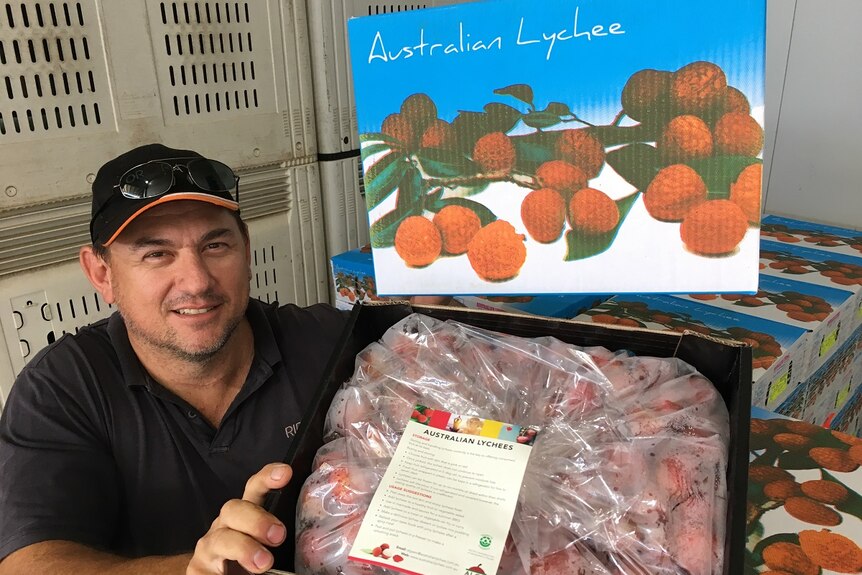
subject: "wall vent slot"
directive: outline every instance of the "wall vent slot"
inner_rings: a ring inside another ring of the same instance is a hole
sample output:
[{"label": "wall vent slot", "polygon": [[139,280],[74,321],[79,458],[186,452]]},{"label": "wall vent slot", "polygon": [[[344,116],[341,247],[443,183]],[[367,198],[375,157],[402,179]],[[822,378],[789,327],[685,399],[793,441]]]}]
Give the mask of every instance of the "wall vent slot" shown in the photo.
[{"label": "wall vent slot", "polygon": [[[278,111],[275,99],[272,52],[255,52],[255,45],[267,46],[270,33],[266,2],[194,2],[157,2],[148,0],[152,39],[163,104],[169,112],[166,122],[172,125],[204,120],[208,116],[244,115]],[[262,63],[268,74],[259,77],[256,71]]]},{"label": "wall vent slot", "polygon": [[426,8],[428,4],[388,4],[390,5],[383,4],[373,5],[368,6],[368,15],[377,14],[382,14],[412,10],[417,9]]},{"label": "wall vent slot", "polygon": [[93,59],[93,54],[104,54],[95,0],[83,2],[0,2],[0,93],[6,97],[0,100],[0,144],[109,131],[113,123],[106,63],[103,56],[98,60]]}]

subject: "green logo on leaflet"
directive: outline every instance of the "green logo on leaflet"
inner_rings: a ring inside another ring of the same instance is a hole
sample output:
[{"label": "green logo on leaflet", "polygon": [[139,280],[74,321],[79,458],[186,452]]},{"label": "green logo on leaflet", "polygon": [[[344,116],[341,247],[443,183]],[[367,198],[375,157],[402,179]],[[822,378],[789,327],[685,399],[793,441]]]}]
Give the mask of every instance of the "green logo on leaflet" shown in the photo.
[{"label": "green logo on leaflet", "polygon": [[487,549],[491,546],[492,542],[492,538],[488,535],[484,535],[480,537],[479,542],[480,547],[484,549]]}]

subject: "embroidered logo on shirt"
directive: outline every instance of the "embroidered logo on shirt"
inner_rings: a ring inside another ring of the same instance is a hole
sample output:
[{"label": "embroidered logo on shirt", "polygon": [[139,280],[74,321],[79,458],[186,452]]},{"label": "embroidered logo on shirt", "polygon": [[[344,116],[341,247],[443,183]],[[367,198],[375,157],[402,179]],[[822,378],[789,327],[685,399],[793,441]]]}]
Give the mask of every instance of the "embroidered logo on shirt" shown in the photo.
[{"label": "embroidered logo on shirt", "polygon": [[301,424],[301,420],[295,423],[284,427],[287,438],[293,438],[298,431]]}]

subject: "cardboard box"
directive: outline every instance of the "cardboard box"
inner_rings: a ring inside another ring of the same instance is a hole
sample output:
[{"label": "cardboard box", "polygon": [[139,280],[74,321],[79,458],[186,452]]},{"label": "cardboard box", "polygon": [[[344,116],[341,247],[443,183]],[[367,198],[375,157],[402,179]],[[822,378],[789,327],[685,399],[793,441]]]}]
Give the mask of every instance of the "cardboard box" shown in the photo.
[{"label": "cardboard box", "polygon": [[704,304],[799,327],[807,331],[808,364],[799,375],[804,380],[826,363],[834,351],[851,336],[854,331],[857,295],[850,291],[761,274],[758,293],[752,295],[738,294],[697,294],[676,296],[690,301],[695,300]]},{"label": "cardboard box", "polygon": [[566,319],[572,318],[606,300],[608,296],[571,294],[567,295],[511,296],[458,296],[453,299],[468,308],[513,313],[518,313]]},{"label": "cardboard box", "polygon": [[857,328],[856,332],[833,354],[829,361],[799,385],[789,397],[778,407],[773,410],[777,413],[818,425],[829,427],[855,395],[862,382],[862,328]]},{"label": "cardboard box", "polygon": [[578,5],[570,0],[495,0],[381,14],[347,21],[370,231],[379,294],[517,295],[521,294],[755,292],[757,283],[764,105],[765,0],[728,0],[718,3],[701,0],[607,0]]},{"label": "cardboard box", "polygon": [[[842,552],[833,540],[839,538],[844,546],[859,546],[862,538],[862,468],[853,463],[850,452],[854,445],[862,445],[862,440],[762,410],[753,407],[751,415],[750,458],[746,557],[744,575],[768,572],[818,573],[824,575],[858,572],[858,564],[852,560],[848,567],[846,560],[854,556],[852,552]],[[764,550],[777,543],[780,547]]]},{"label": "cardboard box", "polygon": [[799,384],[794,390],[780,405],[772,410],[776,413],[795,419],[803,420],[805,410],[807,394],[807,388],[805,384]]},{"label": "cardboard box", "polygon": [[860,386],[849,400],[841,411],[836,415],[831,424],[831,428],[840,431],[857,436],[862,436],[862,386]]},{"label": "cardboard box", "polygon": [[513,315],[468,309],[395,304],[357,305],[320,389],[307,410],[301,430],[291,445],[284,460],[293,466],[294,479],[282,492],[274,495],[267,503],[267,507],[288,525],[288,541],[276,551],[276,567],[290,569],[293,564],[293,531],[296,503],[304,479],[310,474],[313,457],[323,442],[324,418],[336,391],[353,373],[356,354],[372,342],[377,341],[390,326],[414,311],[442,319],[451,319],[487,329],[525,337],[551,335],[568,342],[586,346],[601,345],[613,350],[627,349],[641,355],[665,357],[678,357],[694,366],[715,384],[728,406],[731,426],[728,478],[729,500],[724,574],[728,575],[741,573],[744,548],[745,496],[747,479],[748,441],[751,367],[751,348],[728,342],[720,342],[699,335],[624,329],[553,319]]},{"label": "cardboard box", "polygon": [[[453,303],[462,305],[469,308],[527,314],[568,319],[605,300],[608,296],[568,294],[564,295],[486,296],[456,296]],[[351,310],[356,303],[367,303],[384,299],[377,295],[372,253],[370,248],[359,248],[331,257],[332,274],[335,291],[335,305],[338,309]]]},{"label": "cardboard box", "polygon": [[807,332],[802,328],[732,312],[671,296],[649,295],[620,295],[613,298],[574,319],[583,321],[631,327],[640,327],[681,332],[688,330],[718,338],[745,342],[753,347],[752,405],[772,409],[778,407],[794,390],[801,381],[807,362]]},{"label": "cardboard box", "polygon": [[773,215],[765,215],[761,223],[761,234],[778,242],[803,245],[836,254],[842,254],[857,257],[862,256],[862,231],[809,222]]},{"label": "cardboard box", "polygon": [[862,258],[807,247],[803,247],[799,244],[781,243],[773,241],[761,240],[761,274],[784,277],[795,280],[855,292],[855,300],[854,329],[862,324]]},{"label": "cardboard box", "polygon": [[370,248],[358,248],[333,256],[330,261],[332,273],[334,292],[334,305],[339,309],[345,310],[352,309],[353,305],[358,302],[365,303],[381,299],[377,295],[372,254]]},{"label": "cardboard box", "polygon": [[862,327],[842,345],[837,349],[828,362],[811,375],[803,384],[806,390],[805,408],[801,419],[817,425],[823,425],[828,427],[836,415],[853,395],[859,385],[859,374],[854,373],[858,364],[862,362],[862,354],[858,353],[862,342]]}]

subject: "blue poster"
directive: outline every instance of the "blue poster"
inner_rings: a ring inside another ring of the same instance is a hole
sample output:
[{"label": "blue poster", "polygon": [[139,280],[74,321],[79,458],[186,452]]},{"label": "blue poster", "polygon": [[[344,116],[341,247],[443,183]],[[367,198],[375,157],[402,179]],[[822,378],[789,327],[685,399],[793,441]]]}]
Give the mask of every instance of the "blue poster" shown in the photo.
[{"label": "blue poster", "polygon": [[348,26],[367,205],[378,290],[382,294],[468,294],[756,292],[757,288],[764,110],[765,0],[731,0],[719,3],[703,0],[492,0],[351,19]]}]

